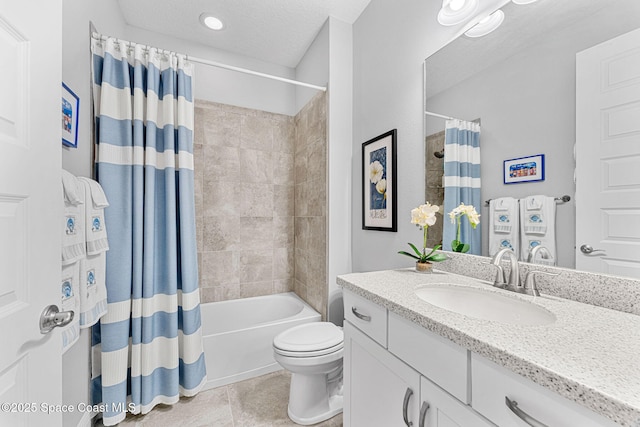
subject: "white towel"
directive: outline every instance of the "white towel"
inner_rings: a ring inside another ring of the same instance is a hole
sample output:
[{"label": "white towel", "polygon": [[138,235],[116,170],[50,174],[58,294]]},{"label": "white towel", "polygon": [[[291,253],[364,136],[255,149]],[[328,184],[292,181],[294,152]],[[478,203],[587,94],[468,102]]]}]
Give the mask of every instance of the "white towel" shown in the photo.
[{"label": "white towel", "polygon": [[106,226],[104,219],[104,210],[109,204],[102,188],[98,182],[81,176],[79,180],[84,191],[84,196],[86,201],[85,206],[86,242],[86,251],[87,255],[94,255],[102,253],[109,249]]},{"label": "white towel", "polygon": [[554,197],[539,195],[533,195],[520,200],[521,247],[521,261],[527,261],[530,251],[535,247],[541,245],[548,249],[551,256],[549,259],[543,259],[538,256],[536,262],[541,264],[552,265],[556,265],[555,217],[556,215],[556,205]]},{"label": "white towel", "polygon": [[84,191],[77,178],[65,170],[62,170],[62,180],[64,199],[64,209],[62,233],[62,249],[61,253],[62,265],[67,265],[75,262],[84,257],[86,252],[84,214]]},{"label": "white towel", "polygon": [[61,295],[60,311],[68,311],[70,310],[74,312],[74,318],[69,324],[62,329],[62,350],[65,351],[78,341],[80,335],[79,316],[80,301],[79,298],[79,283],[80,277],[79,262],[62,266]]},{"label": "white towel", "polygon": [[79,284],[80,304],[79,320],[80,328],[88,328],[95,324],[107,311],[107,296],[105,276],[106,270],[106,253],[103,252],[97,255],[89,255],[80,261],[80,280]]},{"label": "white towel", "polygon": [[489,248],[489,255],[492,256],[505,247],[514,251],[518,256],[519,250],[519,228],[518,201],[510,197],[502,197],[504,198],[493,199],[490,201]]}]

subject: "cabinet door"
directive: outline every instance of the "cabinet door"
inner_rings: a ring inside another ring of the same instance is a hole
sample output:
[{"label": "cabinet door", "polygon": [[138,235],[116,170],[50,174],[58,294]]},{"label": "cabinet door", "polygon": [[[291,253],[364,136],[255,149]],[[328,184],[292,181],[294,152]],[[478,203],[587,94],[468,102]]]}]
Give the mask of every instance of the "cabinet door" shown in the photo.
[{"label": "cabinet door", "polygon": [[[406,407],[407,418],[413,427],[418,423],[420,395],[420,375],[361,332],[346,320],[344,326],[345,341],[344,372],[344,408],[343,421],[345,427],[375,427],[404,426],[409,424],[405,423],[403,413]],[[406,398],[407,393],[411,393],[410,397]]]},{"label": "cabinet door", "polygon": [[489,427],[494,425],[478,414],[469,407],[458,400],[427,379],[423,377],[421,379],[421,410],[419,427]]}]

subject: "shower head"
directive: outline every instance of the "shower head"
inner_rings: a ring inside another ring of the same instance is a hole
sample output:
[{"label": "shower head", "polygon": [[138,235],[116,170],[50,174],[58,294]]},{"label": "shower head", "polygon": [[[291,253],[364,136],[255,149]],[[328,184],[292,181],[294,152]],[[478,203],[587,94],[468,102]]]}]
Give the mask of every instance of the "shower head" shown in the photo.
[{"label": "shower head", "polygon": [[440,150],[442,151],[435,152],[433,153],[435,157],[439,158],[440,159],[444,158],[444,149]]}]

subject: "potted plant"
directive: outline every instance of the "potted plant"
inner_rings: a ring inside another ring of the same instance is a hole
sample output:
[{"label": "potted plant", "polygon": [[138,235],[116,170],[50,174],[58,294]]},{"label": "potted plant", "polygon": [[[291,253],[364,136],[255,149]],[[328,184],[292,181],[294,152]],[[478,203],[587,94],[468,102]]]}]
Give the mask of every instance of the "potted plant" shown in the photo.
[{"label": "potted plant", "polygon": [[426,203],[411,210],[411,223],[423,230],[423,240],[422,251],[417,248],[414,244],[408,243],[415,253],[403,251],[397,253],[408,256],[416,260],[416,271],[423,272],[431,272],[433,266],[432,262],[439,262],[447,259],[446,255],[435,252],[442,246],[437,245],[427,253],[427,245],[428,227],[434,225],[437,219],[436,214],[439,210],[439,206],[430,204],[429,202],[424,202]]}]

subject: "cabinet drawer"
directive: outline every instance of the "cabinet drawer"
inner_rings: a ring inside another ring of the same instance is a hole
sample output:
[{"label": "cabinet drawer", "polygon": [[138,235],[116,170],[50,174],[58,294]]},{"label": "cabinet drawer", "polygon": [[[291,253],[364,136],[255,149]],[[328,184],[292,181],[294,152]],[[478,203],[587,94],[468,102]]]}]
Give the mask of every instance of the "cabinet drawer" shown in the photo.
[{"label": "cabinet drawer", "polygon": [[472,407],[478,412],[496,424],[502,427],[519,427],[528,425],[506,406],[505,397],[517,402],[517,407],[533,418],[546,425],[556,427],[613,427],[618,425],[614,422],[529,380],[506,369],[476,354],[472,354],[471,359],[472,383]]},{"label": "cabinet drawer", "polygon": [[344,317],[348,321],[385,348],[387,347],[387,310],[384,308],[370,301],[351,292],[345,290],[343,298],[344,304]]},{"label": "cabinet drawer", "polygon": [[463,403],[469,403],[469,370],[468,351],[464,348],[421,327],[393,313],[389,313],[389,351],[394,354]]}]

